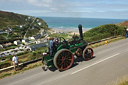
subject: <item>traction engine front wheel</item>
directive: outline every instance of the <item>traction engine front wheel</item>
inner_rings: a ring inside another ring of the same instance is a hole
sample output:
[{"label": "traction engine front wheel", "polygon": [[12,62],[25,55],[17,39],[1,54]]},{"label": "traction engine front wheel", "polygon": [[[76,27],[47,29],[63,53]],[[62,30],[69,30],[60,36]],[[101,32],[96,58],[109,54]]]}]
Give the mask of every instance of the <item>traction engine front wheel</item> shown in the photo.
[{"label": "traction engine front wheel", "polygon": [[93,58],[93,55],[94,53],[92,48],[85,48],[83,51],[83,57],[85,60],[89,60]]}]

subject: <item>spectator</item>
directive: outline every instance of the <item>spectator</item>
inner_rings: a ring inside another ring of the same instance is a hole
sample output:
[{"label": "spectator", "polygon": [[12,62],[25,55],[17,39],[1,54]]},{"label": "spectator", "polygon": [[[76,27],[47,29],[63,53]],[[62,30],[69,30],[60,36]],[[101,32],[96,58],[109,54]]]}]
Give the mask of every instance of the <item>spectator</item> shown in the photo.
[{"label": "spectator", "polygon": [[125,31],[125,36],[127,39],[128,35],[128,28],[126,28]]},{"label": "spectator", "polygon": [[17,71],[16,67],[17,69],[19,67],[18,62],[18,55],[17,57],[15,53],[12,59],[13,63],[13,64],[15,71]]}]

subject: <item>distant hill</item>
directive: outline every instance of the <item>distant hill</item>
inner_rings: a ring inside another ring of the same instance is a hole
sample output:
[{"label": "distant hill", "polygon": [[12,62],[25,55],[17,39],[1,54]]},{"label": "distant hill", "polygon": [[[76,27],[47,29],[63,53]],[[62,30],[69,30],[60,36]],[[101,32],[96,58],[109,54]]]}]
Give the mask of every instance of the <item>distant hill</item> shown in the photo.
[{"label": "distant hill", "polygon": [[128,28],[128,21],[123,21],[125,22],[121,22],[116,25],[123,26],[127,26]]},{"label": "distant hill", "polygon": [[25,20],[28,16],[17,14],[16,14],[12,12],[8,12],[0,11],[0,29],[2,29],[4,27],[12,25],[19,25],[27,23],[27,21]]},{"label": "distant hill", "polygon": [[35,17],[26,15],[23,15],[11,12],[0,11],[0,37],[2,41],[3,39],[2,43],[3,42],[9,41],[13,39],[18,39],[18,38],[22,39],[24,36],[27,37],[37,35],[37,34],[42,32],[43,29],[48,30],[48,26],[46,22],[40,18]]},{"label": "distant hill", "polygon": [[[20,25],[29,24],[30,23],[31,25],[32,21],[32,17],[33,18],[35,17],[24,15],[23,15],[11,12],[0,11],[0,29],[2,29],[4,27],[15,25]],[[44,27],[47,27],[47,23],[46,22],[39,18],[43,23]]]},{"label": "distant hill", "polygon": [[120,35],[124,35],[124,27],[123,26],[119,26],[115,24],[107,24],[103,25],[93,28],[90,30],[84,33],[84,35],[83,35],[85,40],[88,42],[96,41],[99,40],[110,37]]}]

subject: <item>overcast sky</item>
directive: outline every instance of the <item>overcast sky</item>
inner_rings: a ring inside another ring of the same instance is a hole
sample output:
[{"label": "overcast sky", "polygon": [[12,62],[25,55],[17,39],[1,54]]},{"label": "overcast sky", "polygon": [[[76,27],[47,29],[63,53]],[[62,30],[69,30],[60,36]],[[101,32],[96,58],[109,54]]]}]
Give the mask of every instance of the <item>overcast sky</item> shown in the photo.
[{"label": "overcast sky", "polygon": [[60,17],[77,17],[94,18],[106,18],[123,19],[128,19],[128,0],[0,0],[0,10],[5,11],[13,12],[21,14],[29,15],[34,16],[43,16]]}]

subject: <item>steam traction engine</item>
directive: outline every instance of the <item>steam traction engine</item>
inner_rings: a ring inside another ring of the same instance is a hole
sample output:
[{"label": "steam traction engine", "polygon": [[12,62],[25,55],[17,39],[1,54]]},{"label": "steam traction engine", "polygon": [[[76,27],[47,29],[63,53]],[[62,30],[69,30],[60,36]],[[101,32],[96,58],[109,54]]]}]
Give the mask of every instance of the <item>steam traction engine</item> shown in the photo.
[{"label": "steam traction engine", "polygon": [[66,41],[63,37],[59,37],[55,40],[54,41],[52,45],[53,46],[48,48],[53,48],[48,50],[50,51],[44,54],[43,53],[42,62],[44,64],[42,68],[43,68],[46,72],[47,68],[55,66],[58,69],[62,71],[69,69],[72,65],[74,61],[74,55],[76,55],[78,57],[83,57],[83,59],[88,60],[89,60],[93,57],[93,53],[94,53],[92,48],[86,48],[88,44],[87,45],[86,41],[83,40],[82,25],[80,25],[78,26],[79,30],[80,37],[78,37],[75,35],[74,35],[72,40],[70,41]]}]

